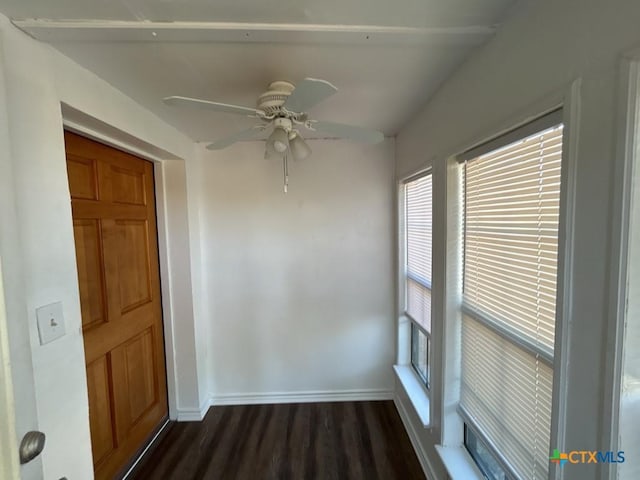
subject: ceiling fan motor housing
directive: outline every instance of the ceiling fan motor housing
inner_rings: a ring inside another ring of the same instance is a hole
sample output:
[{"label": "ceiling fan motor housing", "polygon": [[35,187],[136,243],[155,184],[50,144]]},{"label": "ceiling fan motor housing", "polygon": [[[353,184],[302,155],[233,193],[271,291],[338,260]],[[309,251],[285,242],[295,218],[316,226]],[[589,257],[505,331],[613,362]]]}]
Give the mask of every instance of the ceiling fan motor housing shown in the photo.
[{"label": "ceiling fan motor housing", "polygon": [[270,116],[272,115],[277,116],[281,113],[282,107],[291,93],[295,88],[295,86],[289,82],[283,81],[275,81],[270,84],[267,91],[259,96],[257,105],[257,109],[263,111],[266,115]]}]

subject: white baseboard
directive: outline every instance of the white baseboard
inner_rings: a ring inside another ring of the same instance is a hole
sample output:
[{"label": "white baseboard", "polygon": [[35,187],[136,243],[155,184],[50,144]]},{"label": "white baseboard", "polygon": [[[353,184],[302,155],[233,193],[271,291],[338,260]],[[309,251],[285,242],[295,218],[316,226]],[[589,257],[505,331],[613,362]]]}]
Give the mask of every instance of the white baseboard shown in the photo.
[{"label": "white baseboard", "polygon": [[177,421],[179,422],[198,421],[202,421],[208,410],[211,405],[210,400],[206,400],[200,408],[185,409],[179,408],[177,410]]},{"label": "white baseboard", "polygon": [[319,391],[285,392],[244,393],[215,395],[211,397],[211,405],[217,406],[230,405],[269,404],[284,403],[294,403],[359,401],[366,401],[389,400],[393,400],[393,390],[370,389],[368,390]]},{"label": "white baseboard", "polygon": [[433,480],[437,480],[438,478],[434,470],[433,466],[424,449],[414,426],[401,400],[394,394],[393,400],[400,417],[416,454],[427,479]]},{"label": "white baseboard", "polygon": [[177,421],[181,422],[192,421],[202,421],[210,406],[238,405],[294,403],[361,401],[393,400],[393,391],[381,389],[366,389],[364,390],[323,391],[244,393],[214,395],[198,409],[177,408]]}]

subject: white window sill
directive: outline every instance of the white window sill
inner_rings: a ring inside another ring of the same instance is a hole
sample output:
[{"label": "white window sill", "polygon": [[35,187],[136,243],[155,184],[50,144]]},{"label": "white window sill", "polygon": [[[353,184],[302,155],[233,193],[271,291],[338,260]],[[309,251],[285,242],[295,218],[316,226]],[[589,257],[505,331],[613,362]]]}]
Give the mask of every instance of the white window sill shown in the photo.
[{"label": "white window sill", "polygon": [[430,408],[429,399],[424,387],[417,378],[411,366],[407,365],[395,365],[394,370],[398,379],[403,387],[412,404],[424,427],[429,427],[430,421]]},{"label": "white window sill", "polygon": [[464,446],[453,446],[445,447],[440,445],[436,445],[436,449],[446,469],[451,480],[482,480],[485,478]]}]

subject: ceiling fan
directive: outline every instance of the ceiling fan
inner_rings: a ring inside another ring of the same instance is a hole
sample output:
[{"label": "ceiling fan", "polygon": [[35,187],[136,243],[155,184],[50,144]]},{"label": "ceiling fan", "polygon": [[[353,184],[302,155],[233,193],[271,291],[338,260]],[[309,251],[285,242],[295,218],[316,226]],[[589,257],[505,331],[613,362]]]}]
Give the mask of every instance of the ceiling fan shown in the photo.
[{"label": "ceiling fan", "polygon": [[259,120],[259,124],[209,144],[206,149],[215,150],[226,148],[236,142],[255,138],[267,129],[273,129],[266,141],[265,158],[279,157],[283,159],[286,193],[288,176],[287,169],[287,160],[290,154],[295,160],[303,160],[311,154],[311,149],[300,134],[300,128],[322,132],[332,137],[345,138],[365,143],[373,144],[381,142],[384,138],[381,132],[351,125],[312,119],[308,117],[308,110],[323,100],[336,93],[337,88],[325,80],[306,78],[296,85],[285,81],[275,81],[270,84],[267,91],[259,96],[256,108],[228,104],[179,96],[172,96],[162,99],[166,105],[202,108],[220,112],[244,115]]}]

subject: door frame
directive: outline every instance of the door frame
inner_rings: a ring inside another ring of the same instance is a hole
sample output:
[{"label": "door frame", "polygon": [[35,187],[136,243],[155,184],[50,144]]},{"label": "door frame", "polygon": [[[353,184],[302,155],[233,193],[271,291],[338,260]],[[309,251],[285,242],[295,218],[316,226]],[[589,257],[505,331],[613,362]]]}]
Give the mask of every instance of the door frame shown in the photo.
[{"label": "door frame", "polygon": [[[162,315],[162,321],[164,333],[164,342],[169,420],[179,419],[178,386],[178,374],[174,332],[175,321],[172,309],[174,292],[171,287],[171,270],[169,258],[169,242],[168,233],[165,227],[168,222],[168,216],[164,206],[169,194],[165,188],[162,165],[163,161],[184,161],[165,151],[136,138],[89,115],[61,103],[63,125],[65,129],[101,143],[152,162],[154,167],[154,185],[156,200],[156,208],[158,251],[159,260]],[[156,439],[157,433],[152,440]]]},{"label": "door frame", "polygon": [[10,356],[7,325],[7,320],[4,296],[4,289],[2,273],[2,263],[0,257],[0,478],[20,478],[18,459],[18,452],[17,437],[15,425],[15,415],[12,376],[10,365]]}]

